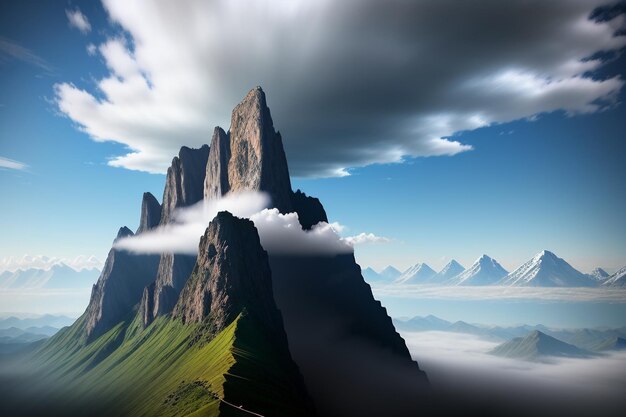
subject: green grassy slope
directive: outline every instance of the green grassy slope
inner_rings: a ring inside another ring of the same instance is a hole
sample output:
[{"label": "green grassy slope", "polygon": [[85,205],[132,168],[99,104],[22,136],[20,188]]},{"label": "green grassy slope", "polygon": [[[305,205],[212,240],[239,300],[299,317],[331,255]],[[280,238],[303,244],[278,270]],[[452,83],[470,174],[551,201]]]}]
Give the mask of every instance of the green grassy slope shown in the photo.
[{"label": "green grassy slope", "polygon": [[95,398],[108,415],[159,416],[193,415],[212,416],[236,416],[249,415],[220,401],[218,397],[260,414],[294,416],[307,414],[308,399],[301,397],[293,386],[294,367],[248,314],[242,313],[239,317],[217,335],[211,335],[210,324],[185,324],[168,316],[160,317],[144,330],[135,318],[129,318],[89,344],[85,344],[81,331],[81,318],[74,326],[65,329],[38,350],[33,359],[36,367],[46,371],[38,374],[51,383],[64,388],[61,396],[65,406],[69,408],[88,398]]}]

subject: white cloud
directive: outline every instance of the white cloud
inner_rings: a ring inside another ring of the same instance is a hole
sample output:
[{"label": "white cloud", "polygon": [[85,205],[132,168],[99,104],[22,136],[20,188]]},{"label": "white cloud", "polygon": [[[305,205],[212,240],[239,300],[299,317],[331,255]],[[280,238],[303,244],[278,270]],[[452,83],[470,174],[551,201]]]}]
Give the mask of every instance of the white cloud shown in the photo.
[{"label": "white cloud", "polygon": [[281,214],[277,209],[267,209],[269,202],[268,194],[256,192],[248,192],[236,194],[229,194],[218,200],[202,201],[193,206],[176,211],[175,222],[134,236],[121,239],[114,244],[115,248],[138,253],[160,253],[169,252],[173,253],[196,254],[198,250],[199,239],[204,233],[209,223],[219,211],[228,211],[237,217],[248,218],[253,221],[258,231],[261,243],[264,249],[273,254],[300,254],[331,255],[341,253],[352,253],[354,242],[340,237],[336,230],[344,228],[338,223],[331,224],[320,222],[309,230],[303,230],[300,224],[296,213]]},{"label": "white cloud", "polygon": [[490,286],[478,287],[446,286],[410,285],[390,285],[372,284],[372,289],[377,296],[399,297],[410,299],[440,299],[463,300],[492,300],[496,299],[525,300],[536,299],[550,301],[584,301],[607,302],[626,302],[626,290],[617,288],[569,288],[535,287]]},{"label": "white cloud", "polygon": [[124,30],[99,46],[110,73],[99,81],[94,92],[66,82],[55,87],[58,107],[96,141],[111,140],[127,146],[128,154],[115,156],[109,165],[162,174],[181,145],[198,146],[209,141],[211,130],[217,123],[227,129],[231,109],[255,84],[265,87],[275,123],[283,135],[292,174],[299,176],[347,176],[349,168],[376,163],[400,162],[411,156],[453,155],[473,148],[449,137],[458,132],[560,110],[573,114],[597,111],[610,104],[624,84],[620,78],[591,78],[587,73],[603,67],[602,59],[586,59],[599,52],[617,51],[626,44],[626,37],[613,35],[625,24],[621,15],[610,21],[589,20],[590,12],[604,1],[484,0],[479,7],[472,1],[407,2],[403,0],[289,1],[253,2],[225,0],[208,2],[200,0],[184,2],[104,0],[110,19]]},{"label": "white cloud", "polygon": [[227,211],[236,216],[248,218],[255,213],[259,212],[269,205],[270,200],[267,194],[258,192],[246,192],[248,193],[230,194],[220,199],[207,201],[203,200],[190,207],[180,209],[175,212],[175,223],[164,225],[137,235],[121,239],[115,242],[114,248],[139,253],[163,253],[167,252],[174,253],[193,254],[197,253],[200,238],[204,233],[210,221],[221,211]]},{"label": "white cloud", "polygon": [[89,56],[95,56],[97,52],[98,47],[94,44],[91,43],[87,45],[86,49]]},{"label": "white cloud", "polygon": [[69,25],[77,29],[84,34],[91,32],[91,25],[88,20],[86,16],[77,8],[73,10],[66,10],[66,15],[68,19]]},{"label": "white cloud", "polygon": [[281,214],[276,208],[263,210],[259,213],[254,214],[251,218],[258,230],[262,246],[269,252],[273,254],[300,254],[323,255],[332,255],[340,253],[350,253],[354,250],[349,243],[340,238],[333,226],[325,222],[321,222],[315,225],[309,230],[302,230],[296,213]]},{"label": "white cloud", "polygon": [[22,162],[21,162],[6,158],[0,156],[0,170],[3,169],[7,169],[18,170],[22,171],[27,169],[28,165]]},{"label": "white cloud", "polygon": [[372,233],[361,233],[357,235],[344,238],[348,243],[354,246],[355,245],[373,243],[373,244],[382,243],[388,243],[391,241],[389,238],[378,236]]},{"label": "white cloud", "polygon": [[54,68],[45,60],[30,50],[6,38],[0,37],[0,63],[8,59],[17,59],[40,68],[49,73],[54,72]]}]

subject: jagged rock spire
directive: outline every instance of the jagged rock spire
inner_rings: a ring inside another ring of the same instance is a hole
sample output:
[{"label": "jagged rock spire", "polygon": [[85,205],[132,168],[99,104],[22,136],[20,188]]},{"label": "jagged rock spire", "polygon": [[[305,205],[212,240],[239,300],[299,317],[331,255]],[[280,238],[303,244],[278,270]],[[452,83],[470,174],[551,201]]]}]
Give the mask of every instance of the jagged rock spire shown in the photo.
[{"label": "jagged rock spire", "polygon": [[172,220],[175,209],[182,207],[189,206],[203,199],[203,186],[206,172],[206,168],[209,152],[209,146],[205,145],[198,149],[192,149],[184,146],[179,150],[179,155],[173,158],[172,163],[167,172],[166,183],[163,196],[162,212],[160,224],[167,224]]},{"label": "jagged rock spire", "polygon": [[[97,282],[93,287],[90,302],[85,313],[85,332],[88,338],[92,339],[101,335],[128,315],[141,298],[144,287],[154,280],[157,268],[158,256],[150,255],[136,255],[123,250],[112,248],[108,255],[103,269]],[[133,232],[126,227],[121,227],[115,240],[125,237],[132,236]]]},{"label": "jagged rock spire", "polygon": [[145,192],[143,195],[142,201],[140,223],[138,228],[135,234],[138,234],[151,229],[155,227],[159,224],[161,217],[161,213],[162,209],[156,198],[149,192]]},{"label": "jagged rock spire", "polygon": [[265,94],[259,86],[249,92],[240,104],[236,106],[232,113],[230,130],[227,136],[216,129],[213,139],[212,153],[207,170],[204,193],[205,198],[219,197],[229,191],[266,191],[272,199],[272,206],[277,208],[282,212],[292,211],[291,186],[287,162],[280,133],[275,131],[269,108],[267,107]]}]

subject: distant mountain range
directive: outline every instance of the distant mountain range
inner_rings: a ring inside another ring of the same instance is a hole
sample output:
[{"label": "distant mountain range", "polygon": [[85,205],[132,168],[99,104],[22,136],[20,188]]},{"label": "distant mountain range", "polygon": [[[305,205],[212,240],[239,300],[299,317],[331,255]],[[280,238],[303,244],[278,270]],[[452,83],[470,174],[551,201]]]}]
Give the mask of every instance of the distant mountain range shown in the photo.
[{"label": "distant mountain range", "polygon": [[0,354],[7,354],[24,351],[34,345],[35,343],[40,342],[52,336],[58,332],[61,327],[70,326],[75,320],[64,316],[45,315],[34,318],[25,318],[9,317],[0,319]]},{"label": "distant mountain range", "polygon": [[486,286],[490,285],[522,287],[626,287],[626,266],[610,276],[603,268],[596,268],[588,275],[577,270],[564,260],[548,250],[543,250],[528,261],[510,273],[495,260],[487,255],[482,255],[467,270],[455,260],[451,260],[441,271],[436,272],[425,263],[419,263],[402,272],[391,266],[386,267],[380,274],[371,268],[363,269],[363,276],[369,283],[438,285],[453,286]]},{"label": "distant mountain range", "polygon": [[100,270],[94,267],[77,270],[63,263],[57,263],[48,268],[38,268],[18,269],[14,271],[5,271],[0,274],[0,289],[25,289],[42,288],[59,289],[90,288],[96,281],[100,274]]},{"label": "distant mountain range", "polygon": [[58,329],[63,327],[72,325],[77,319],[61,315],[52,315],[48,314],[40,316],[24,318],[19,318],[15,316],[11,316],[3,318],[0,318],[0,329],[16,328],[24,330],[28,330],[30,328],[45,328],[49,327]]},{"label": "distant mountain range", "polygon": [[542,325],[523,325],[507,327],[472,324],[462,321],[451,322],[432,315],[423,317],[419,316],[409,319],[394,319],[394,325],[400,331],[422,332],[427,331],[440,331],[470,334],[496,342],[507,342],[517,338],[523,338],[534,332],[539,332],[585,351],[598,352],[613,350],[621,350],[626,348],[626,327],[611,329],[591,329],[587,328],[577,329],[552,329]]}]

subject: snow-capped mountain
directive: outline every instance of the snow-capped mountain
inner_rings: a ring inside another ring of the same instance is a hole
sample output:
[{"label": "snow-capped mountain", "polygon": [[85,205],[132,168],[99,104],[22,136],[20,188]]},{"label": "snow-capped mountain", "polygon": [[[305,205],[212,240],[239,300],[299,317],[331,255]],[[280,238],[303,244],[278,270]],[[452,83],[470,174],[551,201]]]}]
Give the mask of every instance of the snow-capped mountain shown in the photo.
[{"label": "snow-capped mountain", "polygon": [[505,270],[497,261],[486,255],[482,255],[472,266],[451,279],[447,284],[454,285],[466,285],[470,286],[493,285],[507,275],[508,271]]},{"label": "snow-capped mountain", "polygon": [[612,287],[626,287],[626,265],[606,279],[602,284],[603,286]]},{"label": "snow-capped mountain", "polygon": [[11,257],[0,259],[0,271],[3,272],[7,271],[14,272],[21,270],[37,269],[40,270],[50,270],[54,265],[64,264],[78,271],[85,269],[102,269],[103,263],[94,256],[88,256],[80,255],[73,259],[60,258],[41,255],[25,255],[21,257]]},{"label": "snow-capped mountain", "polygon": [[453,259],[436,274],[429,280],[429,283],[438,284],[444,283],[465,271],[465,268]]},{"label": "snow-capped mountain", "polygon": [[96,268],[77,270],[63,263],[57,263],[47,269],[41,268],[37,268],[19,269],[15,271],[5,271],[0,274],[0,289],[15,289],[52,288],[89,288],[98,278],[100,271]]},{"label": "snow-capped mountain", "polygon": [[403,273],[394,267],[390,265],[391,266],[388,266],[379,273],[379,276],[385,280],[390,281],[392,281],[396,279]]},{"label": "snow-capped mountain", "polygon": [[508,286],[558,287],[590,287],[597,286],[597,281],[582,273],[560,258],[550,251],[544,250],[536,255],[530,260],[502,279],[498,284]]},{"label": "snow-capped mountain", "polygon": [[433,277],[435,276],[436,272],[425,263],[419,263],[404,271],[401,276],[397,278],[396,282],[403,284],[418,284],[425,283]]},{"label": "snow-capped mountain", "polygon": [[603,269],[599,267],[597,267],[588,275],[597,281],[601,282],[607,279],[610,275]]}]

